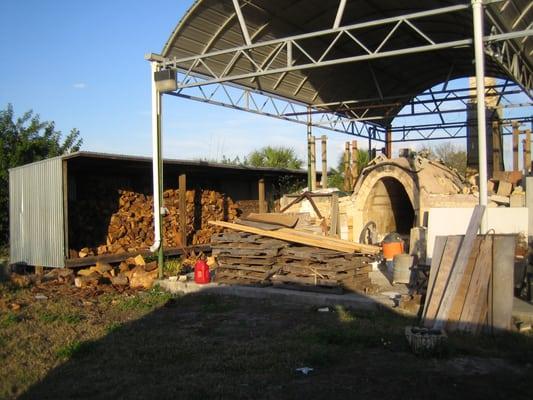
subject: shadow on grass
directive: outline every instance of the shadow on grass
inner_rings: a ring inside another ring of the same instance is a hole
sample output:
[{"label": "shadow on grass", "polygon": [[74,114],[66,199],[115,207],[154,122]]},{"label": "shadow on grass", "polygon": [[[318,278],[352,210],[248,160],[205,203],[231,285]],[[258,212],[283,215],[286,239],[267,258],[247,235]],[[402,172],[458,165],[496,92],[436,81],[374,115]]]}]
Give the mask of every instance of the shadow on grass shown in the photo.
[{"label": "shadow on grass", "polygon": [[[172,399],[269,398],[275,399],[322,398],[436,399],[469,396],[473,398],[514,398],[530,394],[529,379],[532,370],[523,365],[533,356],[533,344],[531,338],[515,335],[493,338],[451,337],[449,353],[440,358],[419,358],[410,353],[403,332],[406,325],[417,324],[413,319],[388,311],[357,311],[338,306],[330,307],[331,312],[318,312],[316,307],[275,303],[270,301],[209,294],[196,294],[172,298],[141,319],[122,325],[109,326],[107,335],[96,341],[70,343],[59,354],[65,361],[22,395],[21,399],[68,399],[83,398]],[[310,367],[314,369],[307,377],[295,370],[301,367]],[[116,307],[141,307],[134,300]]]}]

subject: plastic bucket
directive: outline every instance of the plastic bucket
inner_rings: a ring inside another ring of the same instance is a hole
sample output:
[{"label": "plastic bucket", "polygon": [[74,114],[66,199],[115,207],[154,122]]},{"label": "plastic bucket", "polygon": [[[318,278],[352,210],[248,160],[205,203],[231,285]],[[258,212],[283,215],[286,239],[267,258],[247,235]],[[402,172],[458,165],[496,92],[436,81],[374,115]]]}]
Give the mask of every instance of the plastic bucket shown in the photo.
[{"label": "plastic bucket", "polygon": [[399,241],[397,242],[384,242],[382,245],[383,251],[383,255],[384,259],[389,261],[393,260],[395,255],[400,254],[402,254],[404,250],[403,243],[404,242]]}]

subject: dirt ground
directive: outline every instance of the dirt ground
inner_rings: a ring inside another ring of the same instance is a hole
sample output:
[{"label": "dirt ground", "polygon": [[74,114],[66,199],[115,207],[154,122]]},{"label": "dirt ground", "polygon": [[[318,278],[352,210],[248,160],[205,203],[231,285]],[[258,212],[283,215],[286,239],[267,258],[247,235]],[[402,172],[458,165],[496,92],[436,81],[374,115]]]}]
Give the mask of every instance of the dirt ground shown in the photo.
[{"label": "dirt ground", "polygon": [[[436,358],[419,358],[410,352],[403,333],[404,327],[416,322],[406,317],[388,312],[359,312],[337,307],[326,313],[300,305],[282,305],[266,301],[207,295],[175,297],[155,289],[147,292],[130,291],[119,293],[112,289],[78,289],[59,284],[49,284],[18,290],[7,284],[0,285],[0,398],[45,399],[153,399],[343,399],[437,399],[458,398],[481,399],[507,399],[530,398],[533,373],[533,337],[525,335],[474,338],[466,336],[451,336],[447,352]],[[314,368],[307,376],[295,370],[301,367]]]}]

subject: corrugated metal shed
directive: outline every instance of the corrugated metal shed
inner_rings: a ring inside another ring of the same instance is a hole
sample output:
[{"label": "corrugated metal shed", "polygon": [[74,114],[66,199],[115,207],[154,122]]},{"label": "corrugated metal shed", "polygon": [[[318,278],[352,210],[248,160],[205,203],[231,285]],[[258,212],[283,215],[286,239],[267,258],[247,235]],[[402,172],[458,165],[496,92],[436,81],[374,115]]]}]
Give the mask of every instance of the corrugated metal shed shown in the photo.
[{"label": "corrugated metal shed", "polygon": [[63,267],[65,258],[64,214],[63,209],[63,178],[62,157],[57,157],[9,170],[10,200],[10,252],[11,262],[24,262],[28,264],[49,267]]},{"label": "corrugated metal shed", "polygon": [[[71,223],[77,212],[71,206],[79,200],[75,197],[76,187],[84,186],[89,191],[98,189],[91,186],[93,182],[98,182],[104,176],[112,178],[116,175],[122,177],[127,173],[130,181],[145,186],[146,182],[151,181],[151,158],[88,152],[77,152],[15,168],[9,170],[10,215],[10,262],[49,267],[65,267],[69,252],[69,248],[79,232],[70,232],[72,228]],[[230,184],[248,190],[247,184],[255,179],[284,176],[303,178],[307,176],[305,171],[274,168],[261,168],[229,165],[187,160],[164,160],[165,172],[169,175],[168,180],[177,183],[177,171],[195,176],[197,184],[205,183],[212,177],[212,184],[217,190],[226,191]],[[114,185],[120,185],[124,180],[107,179]],[[106,224],[104,212],[96,213],[102,217],[102,227]],[[89,184],[86,180],[89,175],[95,177]]]}]

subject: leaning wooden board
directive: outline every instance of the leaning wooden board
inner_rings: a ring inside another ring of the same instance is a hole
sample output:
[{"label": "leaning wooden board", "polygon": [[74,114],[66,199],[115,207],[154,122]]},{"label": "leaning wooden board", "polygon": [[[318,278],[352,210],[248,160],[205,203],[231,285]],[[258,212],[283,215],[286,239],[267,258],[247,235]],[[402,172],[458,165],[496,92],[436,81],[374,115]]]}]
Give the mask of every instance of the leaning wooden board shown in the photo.
[{"label": "leaning wooden board", "polygon": [[465,235],[462,241],[456,258],[452,268],[453,272],[450,276],[446,289],[437,313],[434,328],[438,330],[444,328],[454,301],[456,294],[458,291],[473,248],[477,237],[477,233],[480,227],[483,216],[486,207],[481,205],[477,205],[474,210]]},{"label": "leaning wooden board", "polygon": [[[478,235],[466,268],[460,280],[459,288],[454,297],[450,311],[444,325],[447,331],[461,330],[475,334],[483,330],[497,332],[510,330],[513,301],[513,265],[516,237],[512,235]],[[445,245],[433,259],[423,317],[425,327],[434,326],[435,316],[440,306],[450,280],[449,261],[457,255],[458,249],[457,243],[461,236],[438,237],[437,242]]]},{"label": "leaning wooden board", "polygon": [[316,235],[287,228],[283,228],[275,231],[269,231],[257,228],[231,223],[219,221],[210,221],[209,224],[226,228],[260,235],[311,246],[350,253],[360,252],[366,254],[377,254],[381,251],[380,247],[376,246],[360,244],[328,237],[323,237]]}]

